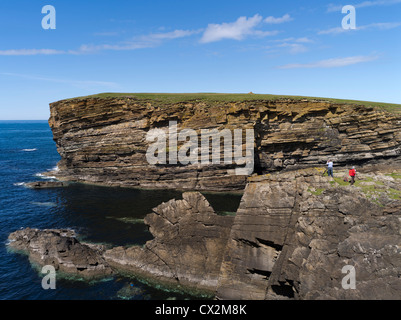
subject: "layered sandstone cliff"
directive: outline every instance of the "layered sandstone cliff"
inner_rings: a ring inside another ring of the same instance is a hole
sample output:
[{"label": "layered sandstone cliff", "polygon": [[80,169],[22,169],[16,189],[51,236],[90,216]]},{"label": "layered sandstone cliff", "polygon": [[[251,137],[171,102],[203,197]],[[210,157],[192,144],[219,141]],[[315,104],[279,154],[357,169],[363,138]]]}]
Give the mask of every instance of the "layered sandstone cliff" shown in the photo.
[{"label": "layered sandstone cliff", "polygon": [[[126,272],[166,282],[212,292],[220,299],[396,299],[401,296],[401,176],[400,169],[401,117],[368,107],[313,100],[250,100],[234,102],[199,100],[163,104],[159,101],[127,97],[123,98],[93,98],[66,100],[51,104],[50,124],[61,158],[58,171],[53,173],[61,180],[150,188],[168,188],[198,190],[245,190],[236,217],[218,216],[199,192],[185,192],[182,199],[174,199],[155,208],[144,220],[154,238],[141,247],[119,247],[99,250],[78,242],[61,231],[20,230],[10,235],[10,245],[29,252],[38,263],[56,263],[60,270],[67,265],[72,273],[90,270],[113,272]],[[172,163],[151,165],[147,160],[146,152],[150,146],[145,134],[157,127],[167,132],[170,121],[177,122],[180,130],[187,128],[198,132],[204,129],[252,129],[254,133],[254,176],[234,175],[235,165],[226,163],[177,165]],[[358,180],[353,187],[341,179],[348,171],[339,167],[358,164]],[[322,167],[330,157],[336,164],[335,179],[322,176]],[[344,287],[344,267],[355,272],[355,288]],[[81,255],[92,257],[87,261]]]},{"label": "layered sandstone cliff", "polygon": [[[168,103],[131,97],[114,98],[93,98],[64,100],[50,104],[51,114],[49,121],[60,154],[62,158],[55,173],[60,179],[109,185],[117,185],[150,188],[167,188],[197,190],[214,190],[218,191],[244,189],[247,176],[234,174],[235,164],[219,163],[199,164],[150,164],[145,156],[151,142],[146,141],[146,135],[150,130],[158,128],[167,132],[170,121],[177,122],[178,130],[191,129],[199,133],[203,129],[217,130],[254,129],[254,172],[261,174],[286,169],[294,169],[325,164],[329,156],[338,165],[375,163],[385,160],[399,161],[401,148],[401,117],[367,107],[312,100],[250,100],[230,102],[202,100]],[[170,152],[172,148],[167,144],[166,151]]]},{"label": "layered sandstone cliff", "polygon": [[[341,179],[331,180],[318,174],[315,169],[305,169],[299,171],[255,177],[248,184],[233,224],[222,265],[217,292],[217,296],[224,299],[272,299],[284,298],[305,299],[398,299],[401,294],[401,180],[392,178],[390,174],[360,175],[357,184],[353,186],[342,183]],[[343,280],[348,273],[349,267],[354,269],[355,288],[343,287]]]}]

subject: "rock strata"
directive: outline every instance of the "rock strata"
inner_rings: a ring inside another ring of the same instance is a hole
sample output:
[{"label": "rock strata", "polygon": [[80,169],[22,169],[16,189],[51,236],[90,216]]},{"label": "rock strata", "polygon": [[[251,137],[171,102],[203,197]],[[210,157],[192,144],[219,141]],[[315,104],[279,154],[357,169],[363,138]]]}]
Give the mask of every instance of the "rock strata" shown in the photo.
[{"label": "rock strata", "polygon": [[[369,176],[360,175],[360,179],[355,186],[341,185],[341,179],[331,180],[318,174],[314,169],[271,175],[252,178],[246,189],[234,221],[221,269],[217,293],[217,297],[224,299],[397,299],[401,294],[401,184],[387,175],[377,175],[374,180]],[[345,289],[342,284],[347,272],[343,272],[343,267],[355,269],[356,289]]]},{"label": "rock strata", "polygon": [[69,185],[68,184],[67,182],[55,181],[38,181],[34,182],[30,182],[25,184],[26,187],[34,189],[38,189],[55,188],[65,187]]},{"label": "rock strata", "polygon": [[[338,172],[335,179],[324,177],[318,169],[303,169],[295,171],[251,177],[247,186],[235,217],[216,215],[207,200],[198,192],[185,192],[181,200],[173,199],[156,207],[144,220],[154,238],[141,247],[115,247],[107,250],[78,242],[72,230],[49,230],[25,229],[14,232],[9,237],[13,248],[27,251],[33,261],[42,264],[51,264],[61,271],[87,276],[109,274],[113,271],[129,273],[156,281],[190,288],[215,294],[218,299],[298,299],[302,300],[319,299],[398,299],[401,295],[401,173],[359,174],[355,185],[351,186],[340,178],[346,172]],[[344,287],[344,280],[351,268],[355,273],[355,288]]]},{"label": "rock strata", "polygon": [[[184,165],[171,163],[150,165],[146,158],[146,152],[152,142],[146,141],[146,134],[152,129],[161,129],[168,135],[169,121],[177,122],[179,132],[185,129],[193,129],[199,136],[202,129],[222,131],[226,129],[232,133],[234,129],[254,129],[254,172],[261,174],[288,169],[296,169],[324,165],[329,157],[339,166],[355,164],[376,164],[385,161],[400,165],[401,117],[369,107],[314,100],[293,100],[289,99],[267,100],[249,100],[232,102],[201,100],[171,103],[162,103],[157,100],[143,100],[133,97],[117,98],[89,98],[58,101],[50,105],[51,115],[49,121],[57,147],[62,159],[58,165],[59,171],[51,173],[60,179],[114,186],[118,185],[149,188],[226,191],[231,190],[243,190],[246,184],[246,176],[232,174],[236,165],[223,163],[223,148],[221,148],[221,162],[208,164],[201,163]],[[178,146],[171,147],[167,141],[165,152],[177,151]]]},{"label": "rock strata", "polygon": [[202,194],[195,192],[183,193],[183,200],[171,200],[154,208],[152,213],[146,216],[144,221],[155,239],[147,242],[143,247],[118,247],[105,251],[104,256],[108,263],[115,268],[155,279],[159,281],[186,286],[202,291],[214,292],[217,285],[222,257],[233,221],[233,217],[217,215]]},{"label": "rock strata", "polygon": [[12,232],[8,238],[10,242],[9,245],[11,248],[25,252],[29,255],[29,259],[36,264],[41,265],[50,265],[54,266],[56,271],[86,278],[92,278],[101,277],[112,274],[113,271],[102,256],[102,254],[105,249],[102,245],[93,245],[80,243],[76,238],[75,231],[68,229],[47,229],[43,230],[27,228]]}]

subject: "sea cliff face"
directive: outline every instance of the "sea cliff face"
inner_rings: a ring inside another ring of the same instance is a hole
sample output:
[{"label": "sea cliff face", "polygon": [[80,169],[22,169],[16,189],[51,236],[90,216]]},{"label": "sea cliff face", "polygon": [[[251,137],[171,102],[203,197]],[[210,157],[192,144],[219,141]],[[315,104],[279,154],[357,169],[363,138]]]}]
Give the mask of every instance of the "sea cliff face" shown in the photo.
[{"label": "sea cliff face", "polygon": [[[359,175],[358,185],[350,186],[339,179],[331,180],[318,174],[315,169],[305,169],[293,172],[253,177],[247,186],[236,216],[234,220],[222,265],[217,292],[217,297],[233,299],[268,299],[289,298],[306,300],[325,299],[398,299],[401,293],[401,181],[393,178],[389,174]],[[354,273],[355,287],[349,288],[343,281],[347,282],[347,275],[352,268]]]},{"label": "sea cliff face", "polygon": [[[212,102],[200,100],[170,103],[126,97],[122,98],[93,98],[64,100],[50,104],[51,116],[49,121],[58,150],[62,158],[55,173],[60,179],[92,183],[149,188],[160,188],[225,191],[230,190],[243,190],[246,184],[246,175],[233,174],[234,164],[219,163],[178,165],[170,163],[151,165],[145,156],[150,144],[145,135],[152,129],[160,129],[167,133],[170,121],[177,122],[178,130],[191,129],[199,133],[203,129],[215,130],[254,129],[254,172],[261,174],[277,171],[324,165],[330,156],[336,166],[372,164],[393,160],[399,163],[401,148],[401,117],[367,107],[312,100],[256,100],[231,102],[219,101]],[[171,152],[168,143],[165,150]]]},{"label": "sea cliff face", "polygon": [[[167,283],[207,291],[221,299],[398,299],[401,295],[401,172],[400,168],[401,132],[401,117],[368,107],[313,100],[250,100],[233,102],[196,100],[165,105],[155,100],[127,98],[93,98],[66,100],[51,104],[51,117],[49,121],[61,158],[58,171],[51,174],[62,180],[123,186],[201,190],[243,190],[243,196],[235,217],[217,215],[204,197],[197,191],[185,192],[182,199],[173,199],[156,207],[143,219],[154,237],[142,247],[93,248],[80,242],[62,230],[21,230],[9,235],[10,247],[26,251],[36,263],[53,263],[60,270],[89,276],[125,272]],[[181,127],[197,131],[204,129],[252,129],[254,133],[254,157],[255,173],[251,176],[233,174],[233,164],[150,165],[145,155],[149,145],[145,135],[153,128],[166,130],[171,120]],[[358,179],[352,186],[342,178],[348,175],[347,165],[358,165]],[[335,162],[335,178],[323,177],[324,165],[329,157]]]},{"label": "sea cliff face", "polygon": [[220,299],[295,299],[304,300],[327,299],[399,299],[401,292],[401,174],[388,174],[378,173],[374,176],[360,174],[359,179],[354,186],[343,183],[341,179],[329,180],[316,169],[304,169],[295,171],[252,177],[247,185],[239,208],[235,217],[217,215],[204,197],[198,192],[185,192],[182,199],[173,199],[156,207],[144,220],[154,238],[143,246],[100,248],[80,243],[65,230],[42,230],[22,229],[9,235],[10,247],[29,252],[30,259],[41,264],[53,264],[57,270],[89,277],[121,273],[144,277],[152,281],[208,293]]}]

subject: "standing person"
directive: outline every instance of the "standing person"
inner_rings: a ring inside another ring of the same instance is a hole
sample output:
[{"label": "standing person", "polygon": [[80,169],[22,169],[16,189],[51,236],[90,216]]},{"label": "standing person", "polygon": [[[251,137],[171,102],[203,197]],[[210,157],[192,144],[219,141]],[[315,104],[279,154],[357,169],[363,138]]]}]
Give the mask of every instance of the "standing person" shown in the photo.
[{"label": "standing person", "polygon": [[349,174],[351,178],[351,181],[350,182],[352,186],[355,182],[356,171],[354,166],[353,165],[352,169],[349,170]]},{"label": "standing person", "polygon": [[327,162],[327,166],[328,176],[332,176],[330,177],[334,178],[333,173],[333,164],[332,160],[329,159]]}]

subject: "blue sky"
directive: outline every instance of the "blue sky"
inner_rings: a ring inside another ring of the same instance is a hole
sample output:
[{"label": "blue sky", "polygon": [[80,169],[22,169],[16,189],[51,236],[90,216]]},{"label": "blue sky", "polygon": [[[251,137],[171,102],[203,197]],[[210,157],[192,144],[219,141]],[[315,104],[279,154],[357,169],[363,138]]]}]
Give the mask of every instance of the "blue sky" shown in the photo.
[{"label": "blue sky", "polygon": [[[47,119],[49,115],[49,103],[61,99],[104,92],[191,92],[262,93],[326,97],[401,103],[400,77],[401,71],[400,53],[401,17],[401,0],[337,1],[307,0],[259,1],[217,0],[112,1],[10,0],[0,1],[0,120],[21,119]],[[344,5],[355,5],[357,30],[343,30],[342,25],[344,14],[340,11]],[[56,30],[44,30],[41,23],[43,18],[42,9],[44,5],[52,5],[56,10]]]}]

